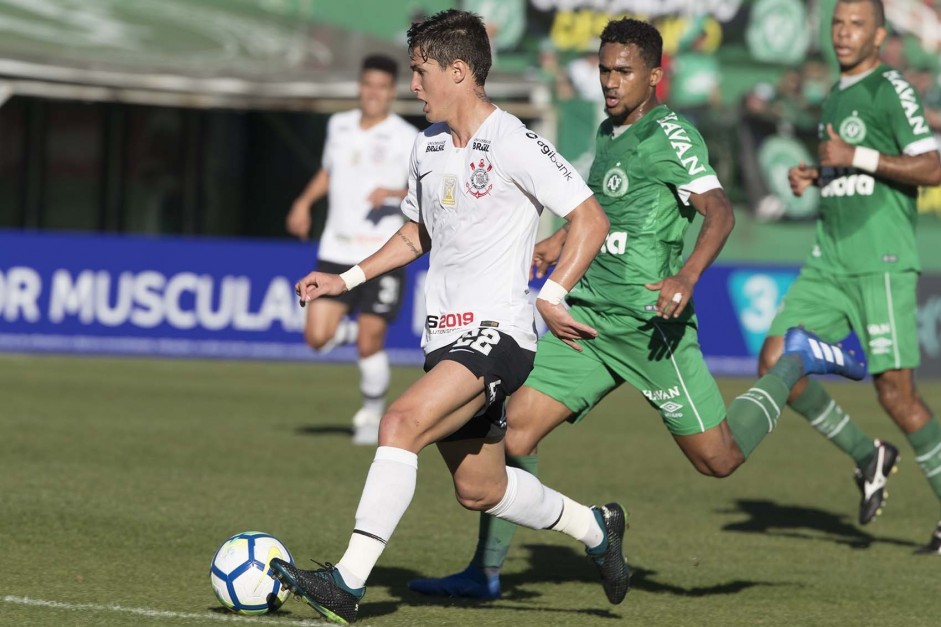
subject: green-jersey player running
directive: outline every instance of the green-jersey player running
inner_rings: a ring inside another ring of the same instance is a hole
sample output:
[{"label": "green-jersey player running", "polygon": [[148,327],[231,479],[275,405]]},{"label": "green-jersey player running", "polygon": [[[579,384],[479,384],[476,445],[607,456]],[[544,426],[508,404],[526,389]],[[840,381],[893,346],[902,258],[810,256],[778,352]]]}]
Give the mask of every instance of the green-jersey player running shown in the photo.
[{"label": "green-jersey player running", "polygon": [[[789,178],[793,192],[800,196],[812,183],[821,186],[821,206],[815,245],[800,275],[786,295],[783,308],[775,318],[761,352],[761,371],[769,371],[781,353],[786,329],[799,322],[827,339],[836,340],[854,330],[868,356],[868,366],[882,407],[905,434],[935,494],[941,499],[941,426],[917,393],[912,370],[920,364],[916,325],[916,283],[920,269],[915,238],[917,186],[941,184],[941,162],[936,141],[928,127],[918,95],[900,72],[879,62],[879,48],[886,36],[883,5],[877,0],[840,0],[835,6],[831,26],[832,43],[840,66],[840,77],[824,104],[820,129],[819,166],[801,164],[790,169]],[[795,386],[788,404],[856,461],[856,480],[862,494],[858,520],[865,525],[879,513],[885,494],[885,484],[899,457],[895,446],[866,436],[814,379]],[[921,552],[941,555],[941,522]]]},{"label": "green-jersey player running", "polygon": [[[547,334],[539,341],[534,368],[522,388],[512,395],[507,407],[507,462],[535,474],[537,467],[536,448],[541,439],[562,422],[581,420],[602,398],[625,382],[634,386],[659,413],[678,445],[699,472],[723,478],[739,467],[774,425],[793,385],[807,373],[833,372],[860,379],[865,369],[849,355],[798,328],[788,333],[787,352],[771,371],[727,408],[701,354],[691,296],[699,277],[720,251],[735,222],[729,202],[710,164],[703,139],[690,123],[657,100],[654,90],[661,79],[661,35],[652,25],[631,18],[610,22],[602,33],[599,57],[600,79],[608,118],[599,128],[594,159],[588,182],[609,219],[610,230],[603,248],[567,297],[572,317],[598,331],[598,337],[571,347]],[[411,589],[428,594],[490,598],[500,597],[499,576],[515,527],[484,515],[476,554],[466,571],[439,579],[421,579],[410,582]],[[567,233],[564,229],[537,246],[535,257],[540,271],[556,260]],[[698,213],[704,221],[694,249],[684,263],[681,256],[685,231]]]}]

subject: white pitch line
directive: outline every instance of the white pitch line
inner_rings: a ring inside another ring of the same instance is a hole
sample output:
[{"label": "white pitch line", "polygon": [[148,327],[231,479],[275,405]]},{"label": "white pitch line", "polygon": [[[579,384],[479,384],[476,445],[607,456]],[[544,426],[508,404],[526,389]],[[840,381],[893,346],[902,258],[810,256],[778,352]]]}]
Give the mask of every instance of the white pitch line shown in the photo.
[{"label": "white pitch line", "polygon": [[275,619],[258,616],[243,616],[219,614],[176,612],[142,608],[126,607],[112,604],[108,605],[102,604],[69,603],[9,595],[0,597],[2,602],[26,606],[51,608],[78,611],[89,611],[123,613],[150,618],[166,618],[196,621],[211,621],[237,623],[280,625],[294,625],[306,627],[323,627],[324,621],[287,618]]}]

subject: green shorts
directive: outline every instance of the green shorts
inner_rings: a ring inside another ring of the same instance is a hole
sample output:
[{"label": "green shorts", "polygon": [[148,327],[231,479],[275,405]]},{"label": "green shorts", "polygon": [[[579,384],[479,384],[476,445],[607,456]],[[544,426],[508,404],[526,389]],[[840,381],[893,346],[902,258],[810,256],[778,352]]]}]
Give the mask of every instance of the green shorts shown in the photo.
[{"label": "green shorts", "polygon": [[917,332],[916,286],[918,277],[916,272],[869,274],[850,277],[826,273],[814,268],[805,267],[788,291],[770,328],[769,335],[783,335],[789,327],[801,325],[830,343],[841,340],[854,330],[867,356],[869,373],[875,374],[890,370],[916,368],[920,362]]},{"label": "green shorts", "polygon": [[648,403],[659,411],[669,431],[676,435],[688,435],[703,432],[718,425],[726,416],[725,404],[715,381],[706,366],[698,340],[695,318],[682,322],[669,322],[657,317],[646,320],[622,313],[610,314],[575,305],[569,311],[575,319],[598,330],[598,338],[580,342],[583,352],[577,352],[550,333],[539,339],[534,367],[524,385],[531,387],[562,403],[573,412],[572,422],[578,422],[605,396],[626,381],[642,393]]}]

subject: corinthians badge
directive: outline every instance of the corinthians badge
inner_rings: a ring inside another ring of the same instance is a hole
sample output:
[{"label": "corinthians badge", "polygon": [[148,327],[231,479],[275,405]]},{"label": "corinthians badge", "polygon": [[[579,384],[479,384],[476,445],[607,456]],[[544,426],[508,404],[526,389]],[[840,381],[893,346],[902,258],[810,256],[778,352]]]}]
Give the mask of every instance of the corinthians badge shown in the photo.
[{"label": "corinthians badge", "polygon": [[481,158],[478,163],[470,162],[471,175],[465,184],[467,191],[476,198],[480,198],[489,193],[492,189],[493,185],[490,181],[490,173],[493,165]]}]

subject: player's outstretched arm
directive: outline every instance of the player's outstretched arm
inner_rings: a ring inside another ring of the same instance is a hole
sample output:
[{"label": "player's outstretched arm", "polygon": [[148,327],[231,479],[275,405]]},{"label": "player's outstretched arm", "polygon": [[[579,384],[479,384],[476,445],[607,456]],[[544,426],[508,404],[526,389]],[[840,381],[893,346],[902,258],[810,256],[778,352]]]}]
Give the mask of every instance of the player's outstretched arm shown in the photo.
[{"label": "player's outstretched arm", "polygon": [[679,272],[675,275],[645,286],[651,290],[660,290],[656,306],[658,314],[663,317],[679,317],[692,297],[694,288],[701,275],[718,256],[734,226],[734,214],[728,198],[723,189],[715,188],[700,194],[690,194],[690,203],[703,216],[704,220],[694,248]]},{"label": "player's outstretched arm", "polygon": [[339,275],[319,272],[311,272],[296,284],[295,289],[302,306],[320,296],[341,294],[366,281],[408,264],[421,256],[431,248],[430,239],[427,232],[423,226],[413,221],[409,221],[398,230],[379,250],[345,272]]},{"label": "player's outstretched arm", "polygon": [[329,188],[329,172],[325,169],[321,169],[314,176],[292,205],[291,209],[286,217],[286,230],[291,234],[305,241],[309,238],[311,223],[311,205],[325,196]]},{"label": "player's outstretched arm", "polygon": [[904,184],[920,186],[935,186],[941,184],[941,158],[936,150],[916,155],[890,155],[882,154],[871,148],[851,145],[844,141],[829,123],[827,129],[829,140],[821,142],[818,151],[821,165],[836,167],[854,167],[871,173],[880,178]]},{"label": "player's outstretched arm", "polygon": [[567,293],[582,276],[601,247],[608,232],[609,224],[607,217],[593,196],[590,196],[566,216],[568,223],[568,231],[557,266],[537,297],[536,306],[551,332],[572,348],[580,351],[581,347],[574,341],[580,339],[590,339],[597,336],[597,331],[590,326],[579,323],[570,316],[562,301]]}]

